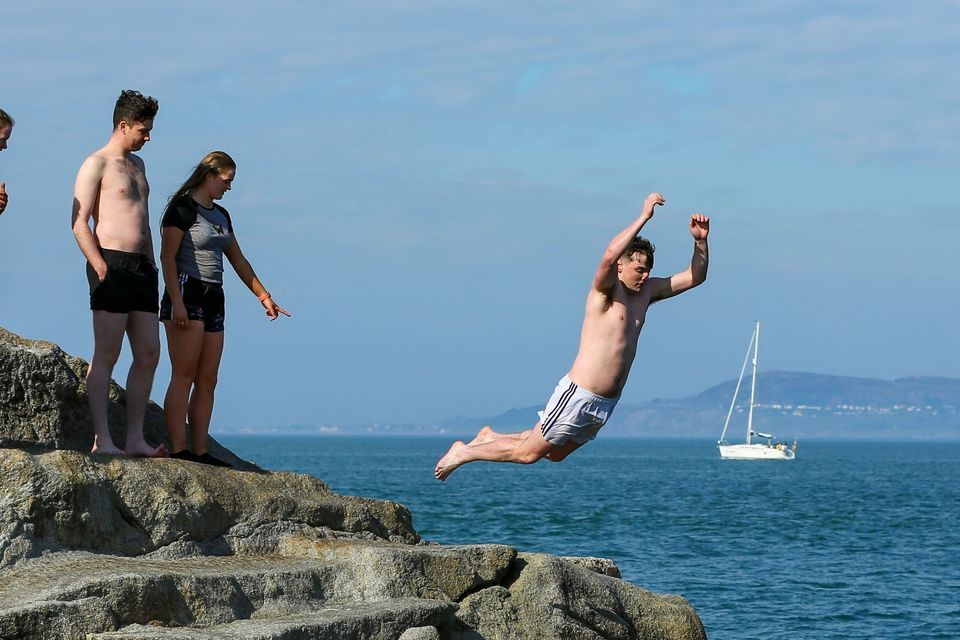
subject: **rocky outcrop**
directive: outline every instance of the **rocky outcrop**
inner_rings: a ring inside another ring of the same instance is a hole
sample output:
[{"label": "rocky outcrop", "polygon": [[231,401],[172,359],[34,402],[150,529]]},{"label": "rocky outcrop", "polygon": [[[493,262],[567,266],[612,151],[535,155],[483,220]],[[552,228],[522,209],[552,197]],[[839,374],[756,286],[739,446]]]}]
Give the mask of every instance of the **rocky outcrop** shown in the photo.
[{"label": "rocky outcrop", "polygon": [[213,467],[172,459],[131,459],[89,455],[72,451],[56,451],[38,454],[16,449],[0,449],[0,568],[49,551],[80,549],[106,554],[173,558],[212,555],[277,553],[281,544],[291,546],[290,536],[321,539],[342,537],[415,543],[419,539],[412,526],[410,511],[397,503],[336,495],[322,481],[304,474],[281,473],[225,472]]},{"label": "rocky outcrop", "polygon": [[456,616],[462,626],[452,626],[449,637],[459,639],[488,638],[510,638],[516,640],[535,640],[543,638],[596,638],[625,640],[637,638],[696,638],[705,637],[699,618],[683,597],[657,595],[620,580],[593,572],[566,560],[541,554],[519,554],[512,567],[513,574],[511,581],[475,592],[460,602]]},{"label": "rocky outcrop", "polygon": [[[52,342],[25,339],[0,327],[0,447],[17,447],[33,449],[66,449],[90,451],[93,440],[93,429],[90,421],[85,380],[87,361],[67,354]],[[113,441],[122,447],[125,440],[125,413],[124,390],[112,381],[108,409],[108,415]],[[151,402],[147,409],[144,425],[144,435],[149,443],[169,445],[161,407]],[[216,457],[228,461],[236,468],[255,469],[255,465],[240,459],[210,437],[209,452]]]},{"label": "rocky outcrop", "polygon": [[[303,474],[230,470],[170,459],[129,459],[90,455],[82,378],[85,364],[48,343],[27,341],[3,331],[0,336],[0,482],[0,638],[155,639],[177,638],[391,640],[563,639],[634,638],[698,640],[706,637],[697,615],[682,597],[657,595],[623,581],[612,561],[595,558],[561,558],[520,552],[505,545],[440,546],[419,540],[407,508],[394,502],[338,495],[320,480]],[[114,388],[113,402],[122,409],[122,390]]]}]

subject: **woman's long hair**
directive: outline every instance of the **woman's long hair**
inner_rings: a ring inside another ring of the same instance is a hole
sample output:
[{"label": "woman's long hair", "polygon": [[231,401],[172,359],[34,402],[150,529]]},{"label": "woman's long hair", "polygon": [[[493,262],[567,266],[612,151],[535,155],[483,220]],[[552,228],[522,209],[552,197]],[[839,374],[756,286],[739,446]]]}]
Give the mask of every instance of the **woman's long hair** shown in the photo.
[{"label": "woman's long hair", "polygon": [[188,195],[191,190],[199,186],[203,181],[208,173],[215,172],[219,173],[231,169],[236,170],[236,163],[226,152],[220,151],[213,151],[204,156],[187,179],[175,193],[171,196],[171,200],[179,198]]}]

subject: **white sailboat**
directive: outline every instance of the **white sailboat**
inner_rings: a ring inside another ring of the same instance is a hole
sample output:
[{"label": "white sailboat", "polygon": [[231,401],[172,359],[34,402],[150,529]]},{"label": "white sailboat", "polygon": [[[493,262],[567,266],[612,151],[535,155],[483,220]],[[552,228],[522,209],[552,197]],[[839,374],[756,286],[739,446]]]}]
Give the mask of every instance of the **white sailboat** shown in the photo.
[{"label": "white sailboat", "polygon": [[[790,448],[784,443],[773,443],[774,435],[753,430],[753,413],[755,405],[756,376],[757,372],[760,323],[757,322],[749,344],[744,361],[718,445],[721,459],[763,460],[793,460],[796,455],[797,444],[796,440]],[[725,437],[736,402],[747,363],[750,358],[751,349],[753,353],[752,364],[753,368],[747,426],[746,440],[745,444],[730,444],[726,442]],[[754,437],[767,440],[765,442],[753,442]]]}]

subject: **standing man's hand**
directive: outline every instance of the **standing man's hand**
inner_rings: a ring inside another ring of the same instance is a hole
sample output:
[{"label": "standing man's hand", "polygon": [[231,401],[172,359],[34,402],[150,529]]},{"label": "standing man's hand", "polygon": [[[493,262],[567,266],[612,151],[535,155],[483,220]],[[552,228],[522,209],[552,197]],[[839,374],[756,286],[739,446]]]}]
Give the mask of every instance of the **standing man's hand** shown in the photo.
[{"label": "standing man's hand", "polygon": [[705,240],[708,236],[710,227],[709,218],[700,213],[696,213],[691,216],[690,225],[690,232],[695,241]]},{"label": "standing man's hand", "polygon": [[0,182],[0,215],[4,212],[8,202],[8,195],[6,189],[5,182]]},{"label": "standing man's hand", "polygon": [[108,269],[106,262],[102,260],[96,265],[92,265],[94,270],[97,274],[98,278],[101,283],[105,281],[107,275]]},{"label": "standing man's hand", "polygon": [[658,193],[652,193],[645,199],[641,215],[641,218],[645,220],[650,220],[653,216],[655,206],[665,204],[665,200],[662,194]]}]

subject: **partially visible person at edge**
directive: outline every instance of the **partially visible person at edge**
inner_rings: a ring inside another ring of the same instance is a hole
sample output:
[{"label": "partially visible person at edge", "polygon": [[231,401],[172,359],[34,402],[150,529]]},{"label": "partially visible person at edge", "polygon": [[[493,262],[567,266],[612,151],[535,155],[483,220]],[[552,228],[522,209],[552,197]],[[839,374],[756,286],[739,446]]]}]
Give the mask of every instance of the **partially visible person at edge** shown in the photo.
[{"label": "partially visible person at edge", "polygon": [[[213,151],[203,158],[189,177],[170,199],[162,219],[161,260],[165,289],[161,305],[160,318],[165,328],[172,371],[164,402],[165,422],[171,444],[171,457],[220,466],[231,466],[208,453],[208,434],[224,340],[223,255],[227,258],[238,276],[259,300],[270,320],[290,314],[276,303],[259,279],[240,248],[229,212],[213,201],[220,200],[231,187],[236,174],[236,164],[229,155],[221,151]],[[186,423],[190,425],[190,449],[186,448]]]},{"label": "partially visible person at edge", "polygon": [[[72,216],[72,228],[78,244],[87,261],[86,270],[93,318],[94,348],[86,379],[94,434],[93,453],[157,457],[167,455],[163,444],[155,447],[144,441],[143,423],[160,351],[158,321],[158,272],[155,264],[148,210],[149,187],[143,160],[133,153],[140,150],[149,140],[158,108],[157,100],[132,90],[123,90],[116,103],[113,118],[114,129],[108,143],[83,161],[76,180]],[[113,369],[121,351],[124,334],[128,337],[133,357],[126,383],[126,437],[123,450],[116,446],[111,437],[108,422],[108,396]]]},{"label": "partially visible person at edge", "polygon": [[702,284],[707,277],[709,218],[699,213],[690,216],[689,229],[694,241],[694,250],[689,268],[670,277],[651,277],[655,249],[652,243],[638,234],[654,214],[655,207],[666,204],[661,193],[652,193],[645,199],[640,216],[611,240],[600,262],[587,298],[579,350],[571,369],[559,382],[535,426],[525,432],[502,434],[485,425],[469,444],[457,440],[435,466],[435,477],[443,481],[461,465],[478,460],[530,464],[544,458],[559,463],[584,444],[594,439],[614,410],[635,359],[638,340],[649,306],[654,303],[675,296]]},{"label": "partially visible person at edge", "polygon": [[[14,119],[4,110],[0,108],[0,151],[7,149],[7,143],[12,133],[13,127],[15,123]],[[6,208],[9,200],[6,190],[6,185],[4,181],[0,180],[0,215],[2,215]]]}]

